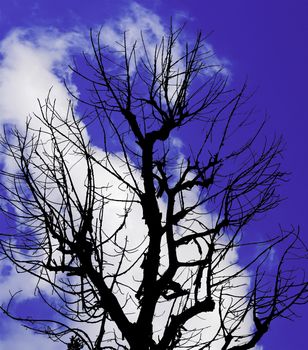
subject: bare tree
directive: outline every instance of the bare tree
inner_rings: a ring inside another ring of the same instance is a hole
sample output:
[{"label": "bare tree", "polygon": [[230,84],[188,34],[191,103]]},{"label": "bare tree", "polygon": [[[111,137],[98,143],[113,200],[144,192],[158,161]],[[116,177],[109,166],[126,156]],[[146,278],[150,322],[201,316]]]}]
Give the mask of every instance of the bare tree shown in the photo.
[{"label": "bare tree", "polygon": [[[12,314],[9,305],[2,305],[3,311],[36,331],[65,342],[69,348],[152,350],[178,349],[182,348],[240,350],[253,348],[276,318],[293,318],[293,307],[307,302],[307,284],[304,273],[295,266],[307,253],[295,229],[271,235],[254,233],[253,220],[277,206],[280,201],[277,188],[287,175],[280,168],[281,138],[269,140],[262,136],[264,123],[251,122],[252,111],[248,109],[246,84],[238,91],[230,89],[224,74],[212,62],[201,33],[191,45],[181,45],[180,30],[171,30],[152,51],[141,35],[141,41],[131,44],[125,35],[116,48],[102,46],[101,33],[91,34],[92,54],[84,54],[86,65],[70,67],[89,89],[80,97],[74,97],[85,106],[84,117],[76,116],[74,105],[70,104],[65,115],[57,111],[55,103],[49,97],[40,105],[41,113],[28,121],[24,130],[5,128],[1,141],[2,156],[11,166],[2,166],[1,175],[2,212],[12,219],[12,230],[1,238],[2,254],[14,264],[19,271],[35,276],[38,282],[35,291],[52,310],[49,319],[27,318]],[[92,128],[97,133],[95,146],[86,131]]]}]

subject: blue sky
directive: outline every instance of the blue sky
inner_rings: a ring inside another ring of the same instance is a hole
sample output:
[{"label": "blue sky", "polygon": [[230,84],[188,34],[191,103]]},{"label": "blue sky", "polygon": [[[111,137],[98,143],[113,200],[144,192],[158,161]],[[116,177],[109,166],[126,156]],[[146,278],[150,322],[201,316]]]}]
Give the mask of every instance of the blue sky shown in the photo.
[{"label": "blue sky", "polygon": [[[256,92],[253,100],[259,115],[268,114],[269,120],[266,131],[270,134],[283,134],[286,142],[286,149],[283,162],[286,170],[291,172],[290,181],[281,188],[282,195],[287,198],[280,206],[264,218],[258,225],[258,229],[267,230],[276,229],[278,222],[284,226],[299,225],[304,239],[308,243],[307,205],[308,191],[307,181],[308,125],[308,91],[307,87],[308,75],[308,50],[307,46],[308,30],[308,3],[304,0],[267,1],[263,0],[205,1],[198,0],[182,1],[146,1],[137,2],[150,13],[163,25],[168,25],[171,16],[179,23],[187,22],[185,30],[191,36],[200,29],[205,33],[211,33],[208,40],[217,56],[226,66],[230,73],[232,86],[240,86],[247,78],[249,87]],[[65,63],[69,63],[73,54],[86,46],[83,35],[92,27],[103,25],[114,25],[130,13],[133,2],[129,1],[100,0],[84,1],[63,0],[15,1],[1,3],[0,11],[1,69],[0,99],[6,99],[6,103],[2,103],[0,119],[1,124],[6,122],[23,123],[27,114],[35,109],[34,101],[30,100],[33,96],[43,98],[51,85],[63,96],[63,105],[67,97],[60,80],[48,69],[58,60],[62,61],[57,75],[66,74]],[[306,343],[305,331],[308,320],[307,307],[300,312],[304,316],[295,322],[277,321],[261,343],[264,350],[276,349],[287,350],[304,348]],[[11,67],[5,60],[5,53],[10,53],[13,57],[17,57],[12,48],[22,44],[25,32],[30,37],[33,45],[22,47],[24,54],[23,61]],[[33,70],[35,65],[40,67],[34,79],[30,80],[22,73],[26,68]],[[23,85],[16,86],[17,81],[30,86],[25,93]],[[37,349],[38,345],[32,344],[28,349]],[[9,79],[4,83],[6,75]],[[25,285],[23,279],[20,285]],[[23,337],[21,332],[17,337]]]}]

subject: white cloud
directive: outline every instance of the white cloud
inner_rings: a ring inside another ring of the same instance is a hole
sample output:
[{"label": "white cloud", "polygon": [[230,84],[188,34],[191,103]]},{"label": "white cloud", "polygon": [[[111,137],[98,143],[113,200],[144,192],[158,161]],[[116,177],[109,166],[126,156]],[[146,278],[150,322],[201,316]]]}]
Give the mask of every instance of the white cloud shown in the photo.
[{"label": "white cloud", "polygon": [[[102,29],[102,43],[108,45],[115,49],[120,49],[118,43],[123,43],[123,33],[125,32],[128,47],[132,47],[137,41],[136,51],[138,60],[146,57],[142,46],[141,33],[146,44],[146,48],[150,59],[154,56],[155,47],[160,44],[162,37],[166,40],[170,32],[170,23],[167,27],[160,17],[148,9],[133,1],[126,11],[124,15],[112,20],[106,22]],[[224,74],[228,75],[230,73],[227,68],[230,63],[227,59],[223,58],[222,59],[217,56],[212,45],[206,41],[204,51],[209,53],[207,60],[207,64],[212,67],[209,70],[209,75],[223,67],[224,69]],[[184,53],[185,46],[184,43],[177,42],[173,50],[174,61]],[[173,30],[177,30],[182,25],[177,23],[176,19],[173,19]]]},{"label": "white cloud", "polygon": [[144,55],[141,40],[141,32],[142,32],[150,54],[153,54],[155,47],[161,40],[161,38],[167,34],[166,29],[159,16],[147,9],[134,2],[133,2],[124,16],[121,17],[114,20],[107,21],[102,30],[102,35],[103,43],[115,48],[119,48],[118,43],[123,41],[123,34],[125,31],[127,38],[127,43],[129,47],[132,47],[136,41],[138,41],[137,52],[139,59]]},{"label": "white cloud", "polygon": [[[70,74],[67,68],[68,59],[72,49],[78,47],[78,53],[84,45],[85,41],[82,34],[75,32],[61,33],[55,30],[40,28],[33,29],[15,29],[1,42],[0,49],[0,53],[2,57],[0,64],[0,120],[1,124],[8,123],[24,126],[25,118],[33,112],[39,113],[37,99],[44,101],[51,87],[52,87],[51,100],[57,97],[57,106],[61,112],[66,111],[69,95],[62,81],[64,76],[70,85]],[[75,90],[77,89],[71,83],[71,88]]]},{"label": "white cloud", "polygon": [[[74,32],[61,33],[54,29],[40,28],[23,29],[19,28],[12,31],[0,44],[0,52],[1,56],[0,65],[0,122],[2,126],[6,124],[15,125],[19,128],[24,129],[26,118],[33,113],[40,113],[37,98],[44,102],[51,87],[50,100],[57,99],[57,108],[60,113],[66,113],[68,102],[70,98],[61,78],[65,77],[72,91],[78,90],[70,81],[70,73],[67,68],[70,54],[75,50],[79,52],[87,46],[82,33]],[[16,269],[9,262],[1,261],[0,282],[0,304],[6,304],[10,299],[12,293],[23,291],[17,295],[16,301],[21,304],[24,300],[34,298],[34,291],[37,285],[37,279],[33,276],[23,273],[17,273]],[[32,332],[19,326],[17,322],[8,319],[5,323],[5,336],[0,339],[0,349],[13,348],[17,350],[30,350],[43,348],[47,350],[59,350],[63,348],[59,343],[52,342],[45,337],[36,335]],[[5,166],[13,172],[14,166],[9,159],[5,159]],[[39,286],[44,289],[48,286],[43,283]]]}]

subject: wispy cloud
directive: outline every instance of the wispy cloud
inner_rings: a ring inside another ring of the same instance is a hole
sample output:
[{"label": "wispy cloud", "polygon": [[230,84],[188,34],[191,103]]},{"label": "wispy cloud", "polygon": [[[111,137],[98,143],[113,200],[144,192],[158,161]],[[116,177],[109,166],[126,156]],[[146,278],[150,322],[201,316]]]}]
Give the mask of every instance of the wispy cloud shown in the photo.
[{"label": "wispy cloud", "polygon": [[[146,43],[146,48],[150,58],[154,56],[155,47],[161,42],[162,37],[168,38],[171,23],[167,24],[162,20],[162,18],[150,10],[142,6],[136,2],[132,2],[130,6],[126,9],[125,14],[116,18],[106,21],[102,29],[102,42],[116,49],[120,49],[118,43],[123,43],[123,33],[125,33],[128,47],[132,47],[136,42],[136,50],[138,59],[144,58],[145,53],[142,46],[141,33]],[[204,51],[208,53],[207,64],[209,67],[208,74],[211,74],[215,71],[222,69],[223,74],[229,74],[228,66],[231,64],[226,58],[218,58],[212,45],[206,41]],[[185,47],[185,43],[178,42],[173,51],[174,56],[179,56],[184,53]],[[174,22],[172,25],[174,30],[180,28],[182,24],[181,22],[184,16],[175,16]],[[186,39],[189,40],[188,36]]]},{"label": "wispy cloud", "polygon": [[21,327],[19,323],[10,319],[6,318],[5,320],[1,319],[1,324],[0,349],[31,350],[41,349],[48,350],[64,350],[64,345],[60,343],[56,343],[45,337],[35,334],[31,331],[22,327]]}]

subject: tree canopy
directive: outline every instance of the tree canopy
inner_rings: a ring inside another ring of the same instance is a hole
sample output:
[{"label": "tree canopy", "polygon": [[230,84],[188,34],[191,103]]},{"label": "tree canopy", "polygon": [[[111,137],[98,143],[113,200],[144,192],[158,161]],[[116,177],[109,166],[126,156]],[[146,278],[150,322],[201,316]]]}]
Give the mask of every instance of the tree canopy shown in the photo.
[{"label": "tree canopy", "polygon": [[123,41],[111,46],[104,46],[100,32],[90,34],[92,52],[85,51],[82,62],[76,62],[70,67],[76,79],[83,83],[84,91],[80,96],[71,90],[72,99],[65,113],[57,110],[57,103],[49,97],[39,102],[41,114],[32,116],[23,129],[7,127],[1,137],[1,152],[11,165],[1,167],[1,209],[12,221],[12,229],[1,236],[1,253],[15,265],[19,272],[28,273],[37,279],[35,292],[52,310],[49,319],[11,314],[10,305],[2,306],[3,311],[24,323],[27,327],[69,344],[68,348],[102,349],[161,350],[186,348],[201,349],[243,350],[253,348],[268,330],[272,321],[279,317],[292,318],[295,307],[307,302],[307,283],[304,271],[295,266],[307,253],[296,229],[279,231],[273,234],[253,231],[253,222],[278,205],[281,200],[277,190],[287,175],[281,168],[282,139],[264,137],[263,121],[254,120],[246,83],[238,90],[232,89],[224,72],[213,63],[204,38],[199,33],[194,41],[183,45],[181,37],[183,31],[171,29],[168,36],[161,39],[154,49],[141,36],[139,41],[131,41],[124,32]]}]

